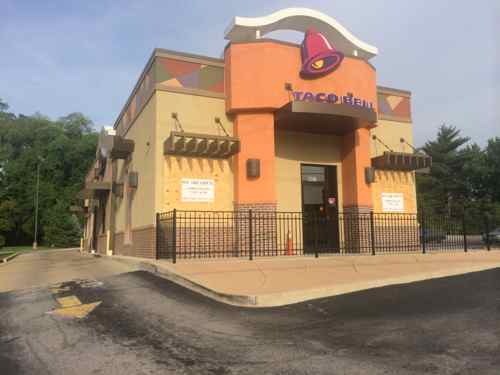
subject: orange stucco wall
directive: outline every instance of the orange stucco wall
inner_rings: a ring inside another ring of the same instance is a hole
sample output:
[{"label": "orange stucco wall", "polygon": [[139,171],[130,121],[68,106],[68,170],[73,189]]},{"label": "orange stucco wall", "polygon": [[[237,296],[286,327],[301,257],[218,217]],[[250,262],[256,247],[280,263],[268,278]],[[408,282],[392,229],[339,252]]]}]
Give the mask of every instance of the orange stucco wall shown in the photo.
[{"label": "orange stucco wall", "polygon": [[[242,113],[237,115],[234,124],[235,135],[239,137],[241,141],[241,151],[236,155],[235,172],[235,201],[239,204],[268,203],[276,203],[275,186],[275,146],[274,117],[272,113]],[[260,159],[260,178],[247,178],[246,173],[246,160],[253,158]]]},{"label": "orange stucco wall", "polygon": [[[234,114],[235,132],[241,141],[241,152],[236,156],[235,181],[235,203],[276,203],[275,186],[274,111],[292,100],[291,93],[285,89],[285,83],[291,83],[294,91],[318,93],[334,93],[340,96],[351,93],[356,97],[372,103],[375,110],[377,104],[376,73],[373,67],[363,60],[346,56],[341,65],[333,72],[322,77],[314,79],[304,79],[300,77],[301,60],[299,46],[271,41],[259,41],[255,42],[230,44],[225,50],[225,76],[226,112]],[[343,138],[343,151],[344,207],[363,206],[372,207],[370,186],[364,182],[364,167],[370,165],[369,144],[369,129],[359,129]],[[256,158],[261,160],[261,176],[256,179],[247,179],[246,174],[246,162],[247,158]]]},{"label": "orange stucco wall", "polygon": [[290,101],[290,95],[283,86],[287,82],[292,84],[294,91],[308,91],[316,93],[325,92],[333,92],[339,95],[346,95],[349,91],[355,96],[372,102],[375,109],[377,104],[376,83],[376,72],[372,66],[363,60],[346,56],[342,63],[335,71],[320,78],[312,79],[302,79],[299,74],[301,66],[300,50],[298,46],[269,41],[264,42],[242,43],[230,44],[225,51],[226,72],[225,81],[227,98],[226,109],[230,112],[236,112],[244,110],[271,109],[277,109]]},{"label": "orange stucco wall", "polygon": [[371,163],[369,145],[369,140],[370,136],[369,129],[365,128],[360,128],[344,136],[342,146],[342,164],[343,196],[343,202],[344,208],[359,207],[372,208],[372,200],[371,187],[365,181],[365,167],[369,167]]}]

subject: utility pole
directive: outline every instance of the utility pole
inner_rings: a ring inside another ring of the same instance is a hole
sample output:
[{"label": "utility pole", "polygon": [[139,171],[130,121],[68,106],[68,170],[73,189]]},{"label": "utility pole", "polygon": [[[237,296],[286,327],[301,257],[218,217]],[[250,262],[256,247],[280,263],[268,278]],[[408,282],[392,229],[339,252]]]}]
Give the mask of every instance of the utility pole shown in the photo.
[{"label": "utility pole", "polygon": [[37,180],[36,184],[35,201],[35,208],[34,229],[34,235],[33,250],[37,250],[37,246],[38,224],[38,217],[39,195],[39,183],[40,165],[43,160],[43,159],[39,157],[38,159],[36,176]]}]

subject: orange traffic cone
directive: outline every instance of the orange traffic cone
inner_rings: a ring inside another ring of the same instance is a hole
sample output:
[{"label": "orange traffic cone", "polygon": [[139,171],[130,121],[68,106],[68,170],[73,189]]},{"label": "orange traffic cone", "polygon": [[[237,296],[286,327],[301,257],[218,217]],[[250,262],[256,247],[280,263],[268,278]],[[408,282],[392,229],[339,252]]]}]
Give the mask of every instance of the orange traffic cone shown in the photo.
[{"label": "orange traffic cone", "polygon": [[293,256],[293,243],[292,236],[290,231],[288,231],[287,246],[287,255],[291,256],[292,254]]}]

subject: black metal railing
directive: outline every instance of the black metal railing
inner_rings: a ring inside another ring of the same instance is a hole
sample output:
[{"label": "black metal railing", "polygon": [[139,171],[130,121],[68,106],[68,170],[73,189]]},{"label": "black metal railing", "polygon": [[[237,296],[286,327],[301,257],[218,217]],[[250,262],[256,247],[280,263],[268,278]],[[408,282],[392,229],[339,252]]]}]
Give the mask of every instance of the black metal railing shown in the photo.
[{"label": "black metal railing", "polygon": [[298,255],[318,257],[323,254],[371,254],[450,251],[463,251],[499,248],[497,238],[491,238],[490,232],[494,230],[496,223],[485,215],[478,217],[464,213],[460,215],[426,215],[424,209],[418,214],[394,213],[333,213],[321,215],[298,212],[254,211],[186,211],[175,210],[157,214],[157,257],[175,261],[179,259],[237,257],[252,259],[256,257]]}]

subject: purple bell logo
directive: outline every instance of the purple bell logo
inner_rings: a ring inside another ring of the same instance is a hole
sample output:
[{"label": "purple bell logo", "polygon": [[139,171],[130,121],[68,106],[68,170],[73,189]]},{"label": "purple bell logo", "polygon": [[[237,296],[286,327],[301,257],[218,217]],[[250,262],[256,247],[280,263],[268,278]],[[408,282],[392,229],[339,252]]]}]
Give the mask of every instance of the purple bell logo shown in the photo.
[{"label": "purple bell logo", "polygon": [[332,71],[338,67],[342,61],[344,57],[343,53],[336,51],[322,34],[313,29],[307,29],[304,39],[301,45],[301,49],[302,67],[300,73],[303,77],[307,77],[311,78],[324,75]]}]

